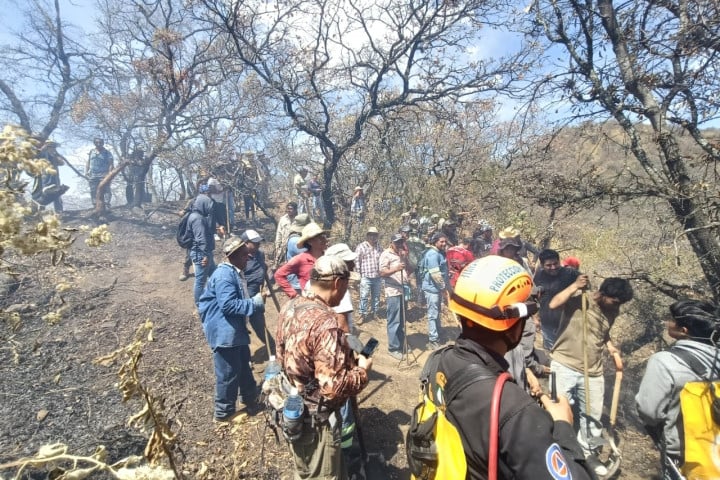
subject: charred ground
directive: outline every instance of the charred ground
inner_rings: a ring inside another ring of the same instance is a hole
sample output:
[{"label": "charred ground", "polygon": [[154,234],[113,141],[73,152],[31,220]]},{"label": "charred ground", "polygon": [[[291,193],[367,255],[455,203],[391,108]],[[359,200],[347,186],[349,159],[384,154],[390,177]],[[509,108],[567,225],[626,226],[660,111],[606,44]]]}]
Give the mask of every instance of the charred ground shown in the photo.
[{"label": "charred ground", "polygon": [[[142,454],[147,434],[127,426],[127,419],[140,407],[138,402],[123,403],[117,387],[117,366],[103,367],[92,361],[129,343],[139,325],[150,319],[154,325],[154,341],[145,344],[140,370],[143,381],[155,394],[164,398],[170,424],[178,434],[173,452],[183,474],[189,478],[291,479],[291,460],[283,441],[277,442],[262,415],[254,415],[230,427],[218,427],[211,422],[214,384],[212,362],[192,300],[192,280],[178,282],[183,255],[173,239],[177,218],[170,210],[141,213],[120,209],[114,212],[108,227],[114,237],[109,245],[91,249],[78,240],[57,268],[49,266],[49,258],[40,256],[17,263],[19,288],[1,300],[3,308],[21,312],[21,325],[14,330],[9,323],[2,324],[0,414],[0,465],[34,455],[43,444],[65,443],[75,455],[91,455],[99,444],[107,447],[111,463],[127,456]],[[418,374],[427,354],[424,350],[426,326],[420,309],[414,305],[408,316],[408,338],[418,365],[399,364],[383,353],[384,321],[379,318],[359,326],[362,341],[372,336],[381,340],[369,386],[359,397],[365,441],[371,454],[368,472],[371,479],[409,479],[405,458],[404,437],[418,393]],[[657,477],[657,454],[642,431],[633,408],[635,394],[650,349],[624,351],[626,366],[618,420],[624,456],[620,478],[643,479]],[[252,352],[256,378],[260,381],[267,354],[257,338],[253,338]],[[81,211],[64,217],[66,227],[90,223]],[[42,315],[64,306],[63,320],[50,326]],[[274,332],[277,312],[269,301],[266,314],[269,328]],[[634,333],[620,320],[618,326],[620,345]],[[451,340],[458,332],[445,317],[445,340]],[[606,407],[609,403],[614,372],[607,371]],[[47,470],[29,470],[30,478],[48,478]],[[273,238],[272,222],[259,226],[267,238]],[[73,289],[58,294],[57,284],[72,282]],[[13,478],[14,468],[3,468],[0,478]]]}]

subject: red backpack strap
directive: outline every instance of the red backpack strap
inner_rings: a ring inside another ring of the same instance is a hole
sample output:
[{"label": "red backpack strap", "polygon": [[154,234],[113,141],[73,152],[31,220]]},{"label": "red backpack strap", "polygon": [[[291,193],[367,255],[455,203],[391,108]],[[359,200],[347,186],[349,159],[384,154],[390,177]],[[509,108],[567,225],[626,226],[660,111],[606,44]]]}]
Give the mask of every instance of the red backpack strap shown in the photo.
[{"label": "red backpack strap", "polygon": [[504,372],[498,376],[496,381],[492,396],[490,424],[489,441],[488,470],[488,480],[497,480],[498,450],[499,428],[499,416],[501,395],[505,382],[512,378],[509,373]]}]

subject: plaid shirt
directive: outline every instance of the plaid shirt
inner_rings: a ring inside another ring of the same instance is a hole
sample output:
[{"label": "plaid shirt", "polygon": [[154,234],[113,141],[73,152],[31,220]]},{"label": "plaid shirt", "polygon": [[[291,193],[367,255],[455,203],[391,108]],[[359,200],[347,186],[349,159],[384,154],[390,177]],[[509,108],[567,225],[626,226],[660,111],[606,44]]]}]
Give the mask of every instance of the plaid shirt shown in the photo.
[{"label": "plaid shirt", "polygon": [[373,247],[367,240],[358,245],[355,252],[358,256],[356,262],[356,266],[361,277],[372,278],[377,278],[380,276],[379,269],[379,259],[382,252],[381,248],[379,246]]}]

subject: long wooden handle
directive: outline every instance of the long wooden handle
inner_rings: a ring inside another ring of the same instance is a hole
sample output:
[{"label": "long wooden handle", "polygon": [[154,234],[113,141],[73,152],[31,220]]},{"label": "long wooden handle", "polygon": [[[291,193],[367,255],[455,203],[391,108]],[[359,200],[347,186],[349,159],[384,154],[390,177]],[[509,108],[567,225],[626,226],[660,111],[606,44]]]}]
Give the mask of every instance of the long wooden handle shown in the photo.
[{"label": "long wooden handle", "polygon": [[623,374],[622,371],[616,371],[612,400],[610,414],[610,425],[614,427],[616,420],[619,401],[621,383]]}]

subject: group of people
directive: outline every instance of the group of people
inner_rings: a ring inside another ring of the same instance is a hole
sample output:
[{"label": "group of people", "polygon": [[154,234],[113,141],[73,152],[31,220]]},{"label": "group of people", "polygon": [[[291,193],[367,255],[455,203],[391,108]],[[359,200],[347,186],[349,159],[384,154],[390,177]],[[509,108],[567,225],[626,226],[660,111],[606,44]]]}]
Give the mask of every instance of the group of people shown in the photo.
[{"label": "group of people", "polygon": [[[626,278],[608,277],[594,290],[575,257],[561,259],[557,250],[538,250],[520,238],[520,232],[509,226],[494,239],[490,225],[481,220],[472,236],[451,241],[452,225],[428,223],[424,241],[412,221],[405,222],[382,249],[379,230],[368,226],[364,240],[354,249],[343,243],[329,245],[328,232],[290,201],[276,231],[274,256],[268,266],[259,247],[264,238],[252,229],[224,244],[227,261],[212,274],[197,303],[214,357],[217,378],[215,420],[226,421],[236,414],[235,398],[251,406],[258,389],[249,367],[248,322],[262,340],[265,329],[261,288],[270,270],[279,289],[290,299],[278,314],[277,357],[287,378],[302,392],[308,415],[315,420],[305,425],[302,440],[290,442],[298,478],[346,478],[345,449],[353,421],[348,400],[366,387],[373,360],[359,355],[349,339],[356,325],[371,321],[379,312],[384,290],[388,356],[401,361],[406,353],[404,318],[408,303],[416,300],[419,289],[427,313],[429,350],[438,350],[443,342],[439,311],[446,303],[462,330],[452,346],[443,348],[438,368],[449,383],[471,362],[490,372],[490,378],[473,384],[447,408],[447,416],[462,436],[469,478],[485,478],[489,457],[486,433],[493,381],[502,371],[510,371],[516,382],[507,384],[501,393],[498,466],[501,478],[596,478],[607,474],[607,467],[599,458],[604,393],[603,360],[605,350],[621,364],[620,351],[612,342],[610,332],[622,305],[633,299],[633,290]],[[669,462],[682,464],[682,428],[677,397],[679,388],[696,374],[677,357],[662,351],[651,358],[637,398],[639,415],[663,440]],[[690,300],[673,304],[669,332],[682,348],[695,352],[707,368],[709,377],[717,367],[718,308],[709,303]],[[553,403],[535,380],[554,372],[559,400]],[[348,291],[352,271],[360,275],[358,317]],[[542,334],[542,348],[535,348],[536,330]],[[533,267],[527,258],[527,252],[537,251]]]}]

